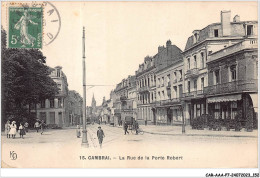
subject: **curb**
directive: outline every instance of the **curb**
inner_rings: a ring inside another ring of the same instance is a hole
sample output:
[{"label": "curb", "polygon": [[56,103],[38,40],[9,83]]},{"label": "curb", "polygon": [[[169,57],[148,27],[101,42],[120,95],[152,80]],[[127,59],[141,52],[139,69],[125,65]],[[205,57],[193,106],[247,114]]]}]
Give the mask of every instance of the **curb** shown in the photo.
[{"label": "curb", "polygon": [[150,132],[144,131],[144,133],[152,134],[157,135],[162,135],[177,136],[198,136],[213,137],[241,137],[254,138],[258,138],[258,136],[254,136],[240,135],[216,135],[200,134],[166,134],[162,133]]}]

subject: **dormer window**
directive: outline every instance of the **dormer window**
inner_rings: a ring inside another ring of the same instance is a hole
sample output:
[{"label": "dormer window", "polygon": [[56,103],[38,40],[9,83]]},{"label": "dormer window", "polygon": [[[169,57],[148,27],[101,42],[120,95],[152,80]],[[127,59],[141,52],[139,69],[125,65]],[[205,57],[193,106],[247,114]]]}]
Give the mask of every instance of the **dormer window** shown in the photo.
[{"label": "dormer window", "polygon": [[199,36],[198,32],[195,32],[194,35],[194,43],[197,43],[199,38]]},{"label": "dormer window", "polygon": [[247,25],[247,36],[253,35],[253,25]]},{"label": "dormer window", "polygon": [[61,71],[60,73],[60,69],[57,69],[57,77],[60,77]]},{"label": "dormer window", "polygon": [[218,35],[218,29],[215,29],[214,32],[214,37],[218,37],[219,33]]}]

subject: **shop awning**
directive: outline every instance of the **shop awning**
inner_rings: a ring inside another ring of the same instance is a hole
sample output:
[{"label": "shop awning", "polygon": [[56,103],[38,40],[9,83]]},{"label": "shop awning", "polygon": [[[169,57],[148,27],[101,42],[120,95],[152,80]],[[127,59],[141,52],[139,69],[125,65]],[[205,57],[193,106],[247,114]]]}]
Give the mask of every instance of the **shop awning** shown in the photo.
[{"label": "shop awning", "polygon": [[254,94],[250,94],[253,104],[253,105],[255,112],[258,112],[258,94],[256,93]]},{"label": "shop awning", "polygon": [[208,98],[207,101],[209,103],[213,103],[224,102],[235,101],[240,100],[242,99],[241,94],[237,94],[239,95],[231,95],[221,96]]}]

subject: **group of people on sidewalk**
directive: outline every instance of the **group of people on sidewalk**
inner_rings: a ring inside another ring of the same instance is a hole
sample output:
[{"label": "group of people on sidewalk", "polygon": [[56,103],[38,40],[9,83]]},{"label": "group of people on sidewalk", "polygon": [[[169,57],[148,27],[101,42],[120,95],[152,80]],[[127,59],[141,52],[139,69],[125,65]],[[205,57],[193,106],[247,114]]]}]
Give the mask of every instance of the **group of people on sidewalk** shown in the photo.
[{"label": "group of people on sidewalk", "polygon": [[[12,123],[10,123],[9,119],[5,125],[5,132],[7,136],[7,138],[11,138],[12,137],[14,139],[16,135],[17,131],[17,128],[16,121],[12,121]],[[18,129],[18,133],[20,134],[20,138],[25,138],[22,136],[26,135],[26,131],[29,132],[27,131],[28,125],[27,121],[24,125],[21,122]]]},{"label": "group of people on sidewalk", "polygon": [[[5,125],[5,133],[7,137],[7,138],[11,138],[11,136],[14,140],[18,131],[19,135],[21,136],[19,137],[24,139],[24,134],[25,136],[27,131],[28,132],[29,125],[28,122],[25,122],[24,124],[21,122],[17,130],[17,126],[16,121],[13,121],[11,122],[8,120]],[[34,127],[35,129],[36,127],[37,133],[40,128],[41,130],[41,134],[43,134],[44,128],[46,125],[43,120],[41,121],[36,121]]]}]

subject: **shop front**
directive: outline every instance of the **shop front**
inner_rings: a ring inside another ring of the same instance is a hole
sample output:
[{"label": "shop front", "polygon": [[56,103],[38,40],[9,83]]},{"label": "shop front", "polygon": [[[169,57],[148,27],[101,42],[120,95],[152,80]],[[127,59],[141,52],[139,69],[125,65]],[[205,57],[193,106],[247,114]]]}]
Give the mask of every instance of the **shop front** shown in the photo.
[{"label": "shop front", "polygon": [[192,126],[194,120],[201,116],[206,114],[208,112],[206,111],[207,107],[206,102],[206,98],[202,98],[198,99],[191,99],[190,112],[190,122]]},{"label": "shop front", "polygon": [[255,98],[254,100],[255,95],[244,93],[242,94],[228,95],[222,96],[210,97],[207,99],[208,107],[208,111],[209,115],[213,116],[213,118],[218,120],[225,124],[227,120],[230,120],[234,122],[240,122],[241,126],[246,128],[248,124],[252,122],[252,123],[256,128],[257,118],[257,114],[256,110],[257,106],[256,102],[254,102]]},{"label": "shop front", "polygon": [[156,115],[157,121],[156,120],[157,125],[167,125],[167,120],[168,122],[167,115],[167,108],[163,107],[157,107],[156,111]]}]

